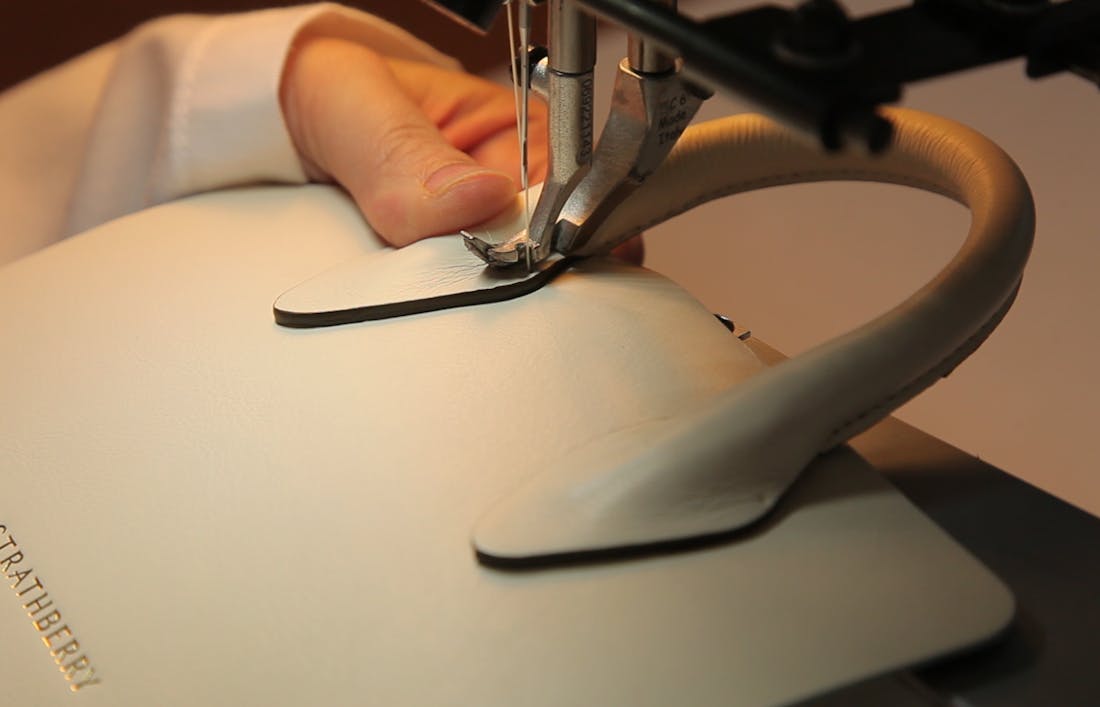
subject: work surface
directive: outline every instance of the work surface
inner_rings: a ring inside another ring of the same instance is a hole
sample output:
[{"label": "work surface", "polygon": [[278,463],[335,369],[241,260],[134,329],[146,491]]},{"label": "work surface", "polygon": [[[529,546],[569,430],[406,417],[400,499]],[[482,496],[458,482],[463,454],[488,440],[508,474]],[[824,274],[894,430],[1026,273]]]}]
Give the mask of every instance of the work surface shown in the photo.
[{"label": "work surface", "polygon": [[853,441],[853,447],[906,496],[1008,584],[1018,600],[1017,618],[1011,630],[999,641],[970,655],[949,659],[926,668],[885,677],[806,702],[799,707],[849,707],[941,705],[967,705],[973,707],[1035,707],[1100,704],[1100,680],[1095,669],[1100,648],[1100,520],[925,433],[892,418]]},{"label": "work surface", "polygon": [[[1095,657],[1100,651],[1100,519],[893,417],[854,439],[850,446],[923,512],[1005,581],[1018,601],[1012,628],[989,645],[918,668],[879,677],[800,703],[798,707],[922,707],[947,704],[968,707],[1035,707],[1100,704],[1100,679],[1095,672]],[[783,354],[757,340],[750,345],[761,359],[772,364],[783,359]]]}]

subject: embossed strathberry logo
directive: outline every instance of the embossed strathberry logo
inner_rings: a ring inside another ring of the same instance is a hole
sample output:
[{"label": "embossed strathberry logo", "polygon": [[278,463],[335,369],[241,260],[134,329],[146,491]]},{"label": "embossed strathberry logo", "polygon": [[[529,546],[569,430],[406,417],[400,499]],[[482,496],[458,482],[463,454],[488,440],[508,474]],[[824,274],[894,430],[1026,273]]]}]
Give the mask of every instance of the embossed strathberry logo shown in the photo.
[{"label": "embossed strathberry logo", "polygon": [[71,691],[76,692],[90,686],[100,684],[100,680],[89,658],[74,635],[74,631],[64,620],[60,610],[41,579],[35,572],[6,525],[0,523],[0,570],[9,581],[12,589],[69,686]]}]

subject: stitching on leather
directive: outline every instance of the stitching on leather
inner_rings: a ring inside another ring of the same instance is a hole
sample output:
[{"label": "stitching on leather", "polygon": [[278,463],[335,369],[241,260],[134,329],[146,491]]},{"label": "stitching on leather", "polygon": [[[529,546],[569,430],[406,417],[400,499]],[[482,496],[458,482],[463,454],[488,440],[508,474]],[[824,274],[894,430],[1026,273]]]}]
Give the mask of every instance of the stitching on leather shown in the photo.
[{"label": "stitching on leather", "polygon": [[1004,318],[1014,302],[1018,293],[1020,284],[1018,282],[1008,298],[981,327],[943,358],[890,395],[856,416],[840,424],[828,435],[821,451],[825,451],[844,442],[865,429],[914,395],[930,385],[937,379],[948,375],[983,343]]},{"label": "stitching on leather", "polygon": [[857,181],[886,182],[902,186],[907,186],[943,195],[965,205],[962,194],[938,183],[913,177],[904,176],[897,173],[857,169],[825,170],[816,170],[791,172],[732,183],[711,191],[701,194],[695,198],[677,205],[657,216],[636,226],[631,226],[621,235],[632,235],[656,225],[698,206],[716,199],[742,192],[751,191],[768,187],[827,181]]}]

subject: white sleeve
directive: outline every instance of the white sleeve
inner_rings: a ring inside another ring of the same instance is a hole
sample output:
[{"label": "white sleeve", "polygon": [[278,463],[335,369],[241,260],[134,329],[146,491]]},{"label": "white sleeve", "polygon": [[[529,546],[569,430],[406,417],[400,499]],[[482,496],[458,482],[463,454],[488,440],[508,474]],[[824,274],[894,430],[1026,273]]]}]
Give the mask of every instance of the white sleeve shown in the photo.
[{"label": "white sleeve", "polygon": [[278,94],[285,59],[295,37],[303,31],[357,41],[383,54],[456,68],[457,63],[406,32],[371,15],[332,4],[324,3],[217,17],[175,16],[144,24],[122,40],[115,66],[104,88],[89,134],[82,164],[72,194],[63,235],[77,233],[121,215],[182,196],[223,187],[260,182],[305,182],[305,174],[283,121]]},{"label": "white sleeve", "polygon": [[67,221],[66,208],[73,190],[99,97],[114,63],[117,44],[108,44],[36,76],[0,93],[0,266],[48,246],[61,238]]}]

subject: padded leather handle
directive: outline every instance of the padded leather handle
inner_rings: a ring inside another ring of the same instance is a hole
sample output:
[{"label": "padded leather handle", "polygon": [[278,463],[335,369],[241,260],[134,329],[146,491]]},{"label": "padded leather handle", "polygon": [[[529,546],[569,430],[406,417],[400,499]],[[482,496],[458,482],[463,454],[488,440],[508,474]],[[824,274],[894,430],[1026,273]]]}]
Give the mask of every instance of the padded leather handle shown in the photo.
[{"label": "padded leather handle", "polygon": [[854,330],[765,371],[701,408],[643,431],[628,431],[572,452],[489,512],[475,529],[474,542],[480,557],[491,562],[528,562],[671,543],[729,532],[756,520],[771,507],[813,457],[872,425],[955,367],[989,335],[1014,299],[1032,242],[1035,209],[1022,172],[1000,148],[976,132],[950,120],[910,110],[895,109],[888,112],[895,125],[895,145],[884,155],[826,154],[765,118],[748,114],[711,122],[686,131],[669,161],[611,215],[589,245],[603,250],[694,206],[729,194],[775,185],[828,180],[859,180],[895,183],[942,193],[966,205],[972,212],[971,230],[959,251],[935,278],[891,311]]}]

